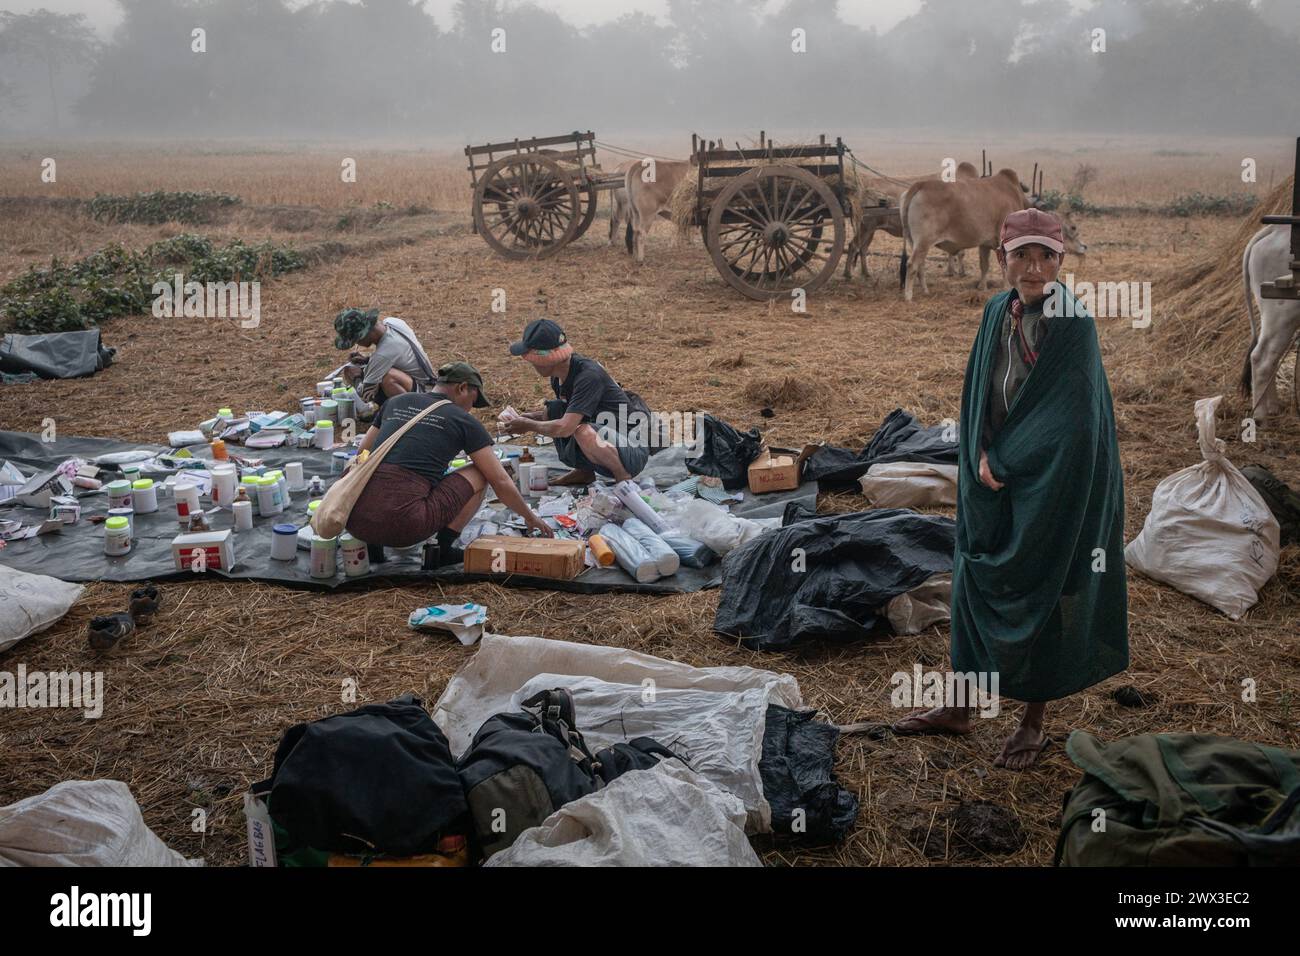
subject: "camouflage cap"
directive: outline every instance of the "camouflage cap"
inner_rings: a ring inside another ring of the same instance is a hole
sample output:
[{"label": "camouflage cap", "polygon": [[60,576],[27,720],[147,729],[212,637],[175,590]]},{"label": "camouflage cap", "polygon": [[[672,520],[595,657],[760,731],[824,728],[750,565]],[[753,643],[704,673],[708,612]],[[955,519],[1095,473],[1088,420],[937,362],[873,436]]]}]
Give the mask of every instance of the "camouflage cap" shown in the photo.
[{"label": "camouflage cap", "polygon": [[364,311],[354,308],[347,308],[338,313],[334,320],[334,327],[336,332],[335,345],[336,349],[343,350],[353,347],[373,329],[379,317],[379,310]]},{"label": "camouflage cap", "polygon": [[437,384],[466,384],[475,387],[478,392],[473,408],[489,407],[490,402],[483,393],[483,384],[481,374],[475,367],[466,362],[453,362],[442,365],[437,372]]}]

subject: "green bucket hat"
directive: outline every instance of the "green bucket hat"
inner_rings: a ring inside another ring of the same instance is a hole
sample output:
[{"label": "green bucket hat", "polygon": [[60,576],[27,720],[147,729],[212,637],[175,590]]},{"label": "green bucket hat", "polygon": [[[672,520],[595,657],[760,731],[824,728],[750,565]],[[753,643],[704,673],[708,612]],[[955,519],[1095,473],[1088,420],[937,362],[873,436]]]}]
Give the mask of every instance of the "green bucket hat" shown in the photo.
[{"label": "green bucket hat", "polygon": [[334,327],[336,332],[335,345],[336,349],[345,350],[352,347],[373,329],[379,317],[379,310],[364,311],[354,308],[349,308],[338,313],[334,320]]},{"label": "green bucket hat", "polygon": [[467,384],[475,387],[479,391],[473,407],[477,408],[488,407],[491,403],[483,393],[483,385],[481,373],[473,366],[466,362],[453,362],[441,366],[437,372],[437,384]]}]

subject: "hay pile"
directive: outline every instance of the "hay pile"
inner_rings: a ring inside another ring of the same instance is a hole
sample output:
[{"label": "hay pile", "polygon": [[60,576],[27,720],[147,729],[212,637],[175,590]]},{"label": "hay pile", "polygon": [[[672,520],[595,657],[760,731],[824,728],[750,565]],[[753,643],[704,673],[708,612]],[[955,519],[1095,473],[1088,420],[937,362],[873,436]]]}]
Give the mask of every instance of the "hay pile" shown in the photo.
[{"label": "hay pile", "polygon": [[1165,304],[1171,320],[1163,323],[1157,333],[1168,339],[1176,339],[1189,333],[1204,347],[1228,332],[1235,343],[1245,319],[1241,274],[1242,255],[1247,242],[1262,227],[1260,221],[1264,215],[1290,214],[1294,177],[1288,177],[1243,218],[1237,230],[1226,244],[1217,248],[1189,269],[1181,270],[1170,284],[1176,282],[1178,289]]},{"label": "hay pile", "polygon": [[[1250,336],[1241,277],[1242,257],[1247,242],[1261,227],[1262,216],[1290,213],[1294,177],[1288,177],[1245,216],[1229,241],[1216,248],[1191,267],[1163,277],[1158,286],[1175,289],[1157,313],[1152,329],[1154,344],[1176,364],[1186,363],[1185,371],[1194,369],[1207,381],[1217,381],[1227,391],[1248,351]],[[1294,390],[1294,365],[1284,359],[1279,368],[1279,394]]]}]

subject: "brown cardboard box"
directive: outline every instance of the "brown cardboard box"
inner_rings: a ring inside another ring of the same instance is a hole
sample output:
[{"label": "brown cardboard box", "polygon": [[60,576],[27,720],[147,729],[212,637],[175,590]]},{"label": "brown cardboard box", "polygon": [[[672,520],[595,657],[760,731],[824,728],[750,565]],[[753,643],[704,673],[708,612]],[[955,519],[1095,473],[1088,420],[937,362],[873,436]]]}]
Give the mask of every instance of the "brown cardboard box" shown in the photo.
[{"label": "brown cardboard box", "polygon": [[553,538],[530,538],[496,535],[487,535],[475,539],[464,551],[464,570],[469,573],[512,573],[566,580],[576,577],[584,568],[583,560],[585,545],[580,540]]},{"label": "brown cardboard box", "polygon": [[800,476],[803,463],[820,445],[807,443],[799,453],[784,449],[777,449],[775,456],[767,446],[762,447],[759,456],[748,466],[748,486],[753,493],[762,493],[797,489],[800,483]]}]

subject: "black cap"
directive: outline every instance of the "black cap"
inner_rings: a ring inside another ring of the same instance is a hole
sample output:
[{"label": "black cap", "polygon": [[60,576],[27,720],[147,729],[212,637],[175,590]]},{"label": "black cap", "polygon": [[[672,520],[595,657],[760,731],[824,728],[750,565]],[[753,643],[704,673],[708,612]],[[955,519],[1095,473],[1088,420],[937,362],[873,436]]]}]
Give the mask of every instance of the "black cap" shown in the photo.
[{"label": "black cap", "polygon": [[491,404],[483,393],[483,386],[481,373],[467,362],[452,362],[439,367],[437,374],[437,384],[468,384],[479,390],[473,408],[487,407]]},{"label": "black cap", "polygon": [[563,330],[556,322],[548,319],[536,319],[527,324],[521,340],[512,344],[509,350],[512,355],[521,356],[531,349],[555,349],[566,343],[567,339]]}]

